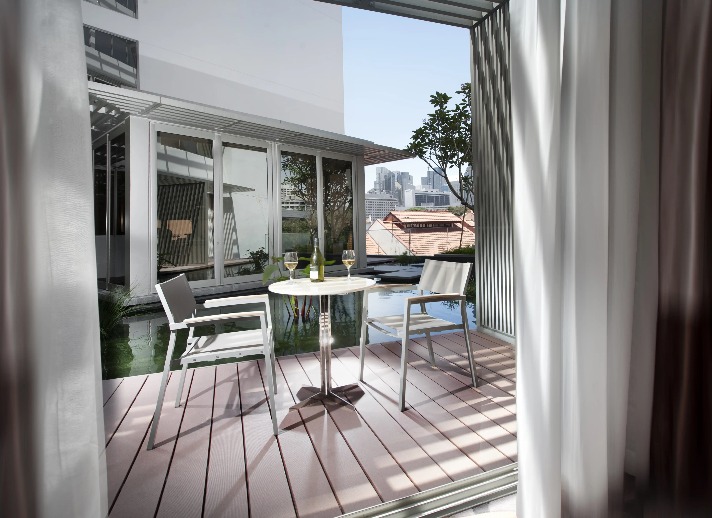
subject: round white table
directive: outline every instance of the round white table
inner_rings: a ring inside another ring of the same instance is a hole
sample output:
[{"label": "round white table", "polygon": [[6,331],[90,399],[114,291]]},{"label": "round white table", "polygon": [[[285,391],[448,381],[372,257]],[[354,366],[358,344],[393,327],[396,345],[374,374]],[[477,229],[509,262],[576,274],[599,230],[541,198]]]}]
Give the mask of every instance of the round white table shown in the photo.
[{"label": "round white table", "polygon": [[332,342],[330,312],[330,300],[332,295],[341,295],[364,290],[374,285],[375,281],[367,278],[352,276],[350,280],[346,277],[325,278],[324,282],[312,282],[307,278],[283,281],[271,284],[268,289],[271,293],[295,296],[319,296],[319,331],[321,387],[305,387],[304,390],[314,393],[291,408],[300,408],[312,403],[328,400],[352,406],[349,402],[339,395],[359,387],[355,384],[332,388],[331,381],[331,346]]}]

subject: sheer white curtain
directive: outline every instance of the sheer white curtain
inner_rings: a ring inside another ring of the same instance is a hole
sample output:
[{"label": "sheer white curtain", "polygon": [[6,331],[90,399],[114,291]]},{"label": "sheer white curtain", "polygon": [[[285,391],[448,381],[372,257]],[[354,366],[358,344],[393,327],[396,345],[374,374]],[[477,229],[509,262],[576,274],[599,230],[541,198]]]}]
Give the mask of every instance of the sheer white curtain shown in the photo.
[{"label": "sheer white curtain", "polygon": [[[622,502],[633,323],[637,318],[643,326],[654,325],[654,311],[635,315],[635,297],[646,295],[635,291],[638,251],[641,162],[648,172],[657,170],[656,160],[646,155],[657,137],[646,110],[659,111],[651,83],[660,84],[654,64],[643,59],[661,35],[647,26],[660,27],[660,2],[601,0],[511,0],[511,30],[513,141],[515,184],[515,260],[518,367],[519,486],[518,516],[608,516]],[[649,416],[650,387],[643,387],[631,397],[640,398],[639,411]],[[645,367],[652,369],[652,342],[640,346],[649,361]],[[629,445],[629,451],[648,448],[639,442]],[[636,358],[636,366],[645,364],[642,358]]]},{"label": "sheer white curtain", "polygon": [[102,402],[100,388],[99,335],[93,227],[93,188],[87,90],[80,0],[5,0],[0,3],[0,245],[0,268],[2,296],[0,355],[0,514],[11,516],[52,516],[93,517],[106,516]]}]

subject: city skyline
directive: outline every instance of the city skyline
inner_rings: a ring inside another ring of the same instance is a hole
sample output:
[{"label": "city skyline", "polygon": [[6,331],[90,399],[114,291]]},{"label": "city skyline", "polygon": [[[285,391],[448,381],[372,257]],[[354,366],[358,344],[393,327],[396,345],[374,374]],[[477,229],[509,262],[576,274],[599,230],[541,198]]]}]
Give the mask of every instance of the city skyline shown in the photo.
[{"label": "city skyline", "polygon": [[[412,133],[432,110],[429,99],[437,90],[453,96],[462,84],[470,81],[470,32],[465,29],[355,9],[343,8],[344,77],[344,104],[345,134],[402,149],[407,146]],[[414,179],[426,175],[428,167],[422,160],[415,158],[383,164],[390,170],[410,172]],[[368,192],[376,179],[376,166],[366,166],[365,186]]]}]

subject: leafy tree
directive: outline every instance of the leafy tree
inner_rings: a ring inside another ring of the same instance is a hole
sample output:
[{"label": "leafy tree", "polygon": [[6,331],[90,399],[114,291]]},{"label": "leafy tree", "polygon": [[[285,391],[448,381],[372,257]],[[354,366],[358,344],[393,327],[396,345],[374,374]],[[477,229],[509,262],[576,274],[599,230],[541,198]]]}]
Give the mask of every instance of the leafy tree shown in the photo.
[{"label": "leafy tree", "polygon": [[[470,83],[464,83],[456,93],[460,95],[460,100],[453,105],[451,103],[452,97],[439,91],[430,97],[430,104],[436,109],[423,122],[422,126],[414,131],[409,144],[406,149],[421,159],[437,174],[443,177],[454,196],[468,209],[474,210],[473,177],[465,174],[467,167],[472,165],[472,146],[471,112],[470,108],[471,100]],[[459,187],[455,186],[448,175],[448,171],[456,170]]]},{"label": "leafy tree", "polygon": [[462,217],[466,212],[466,207],[462,206],[449,206],[448,209],[449,212],[457,216]]},{"label": "leafy tree", "polygon": [[[323,246],[324,253],[330,251],[335,243],[346,246],[352,237],[353,201],[350,172],[345,169],[342,162],[324,157],[323,161],[324,171],[324,180],[323,193],[325,224],[325,235],[327,242]],[[306,220],[296,220],[282,225],[289,225],[290,231],[309,232],[311,240],[316,237],[318,225],[316,209],[317,205],[317,186],[316,163],[313,156],[296,154],[282,154],[282,167],[286,174],[283,182],[292,188],[292,194],[304,202],[304,210],[306,214]]]},{"label": "leafy tree", "polygon": [[302,227],[298,220],[292,223],[295,227],[301,227],[300,230],[309,232],[311,242],[317,235],[317,230],[318,226],[316,210],[317,206],[317,187],[316,166],[315,157],[309,155],[295,154],[288,154],[284,153],[282,156],[282,168],[286,174],[283,180],[284,184],[290,186],[295,197],[304,202],[304,206],[300,209],[305,212],[306,228]]}]

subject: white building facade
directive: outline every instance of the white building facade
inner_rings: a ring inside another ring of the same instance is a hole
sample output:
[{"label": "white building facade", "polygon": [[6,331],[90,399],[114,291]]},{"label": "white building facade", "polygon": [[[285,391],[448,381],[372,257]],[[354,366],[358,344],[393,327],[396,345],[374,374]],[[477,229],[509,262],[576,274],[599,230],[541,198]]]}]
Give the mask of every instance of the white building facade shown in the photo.
[{"label": "white building facade", "polygon": [[262,271],[273,257],[294,249],[302,256],[310,255],[314,238],[319,238],[324,255],[340,263],[342,249],[357,249],[357,266],[365,263],[365,222],[355,216],[364,212],[364,167],[407,157],[407,153],[343,135],[343,61],[340,7],[303,0],[217,0],[201,6],[182,0],[102,1],[100,6],[87,0],[82,2],[93,147],[97,263],[99,287],[129,286],[137,300],[155,299],[155,284],[184,272],[199,295],[262,287]]},{"label": "white building facade", "polygon": [[[87,0],[81,2],[84,26],[136,43],[137,89],[213,106],[272,118],[338,133],[344,131],[342,7],[305,0],[213,0],[204,4],[186,0],[140,0],[136,2],[117,0],[102,0],[100,5]],[[108,75],[112,74],[112,57],[105,51],[100,60]],[[112,2],[116,2],[116,9],[109,8]]]}]

